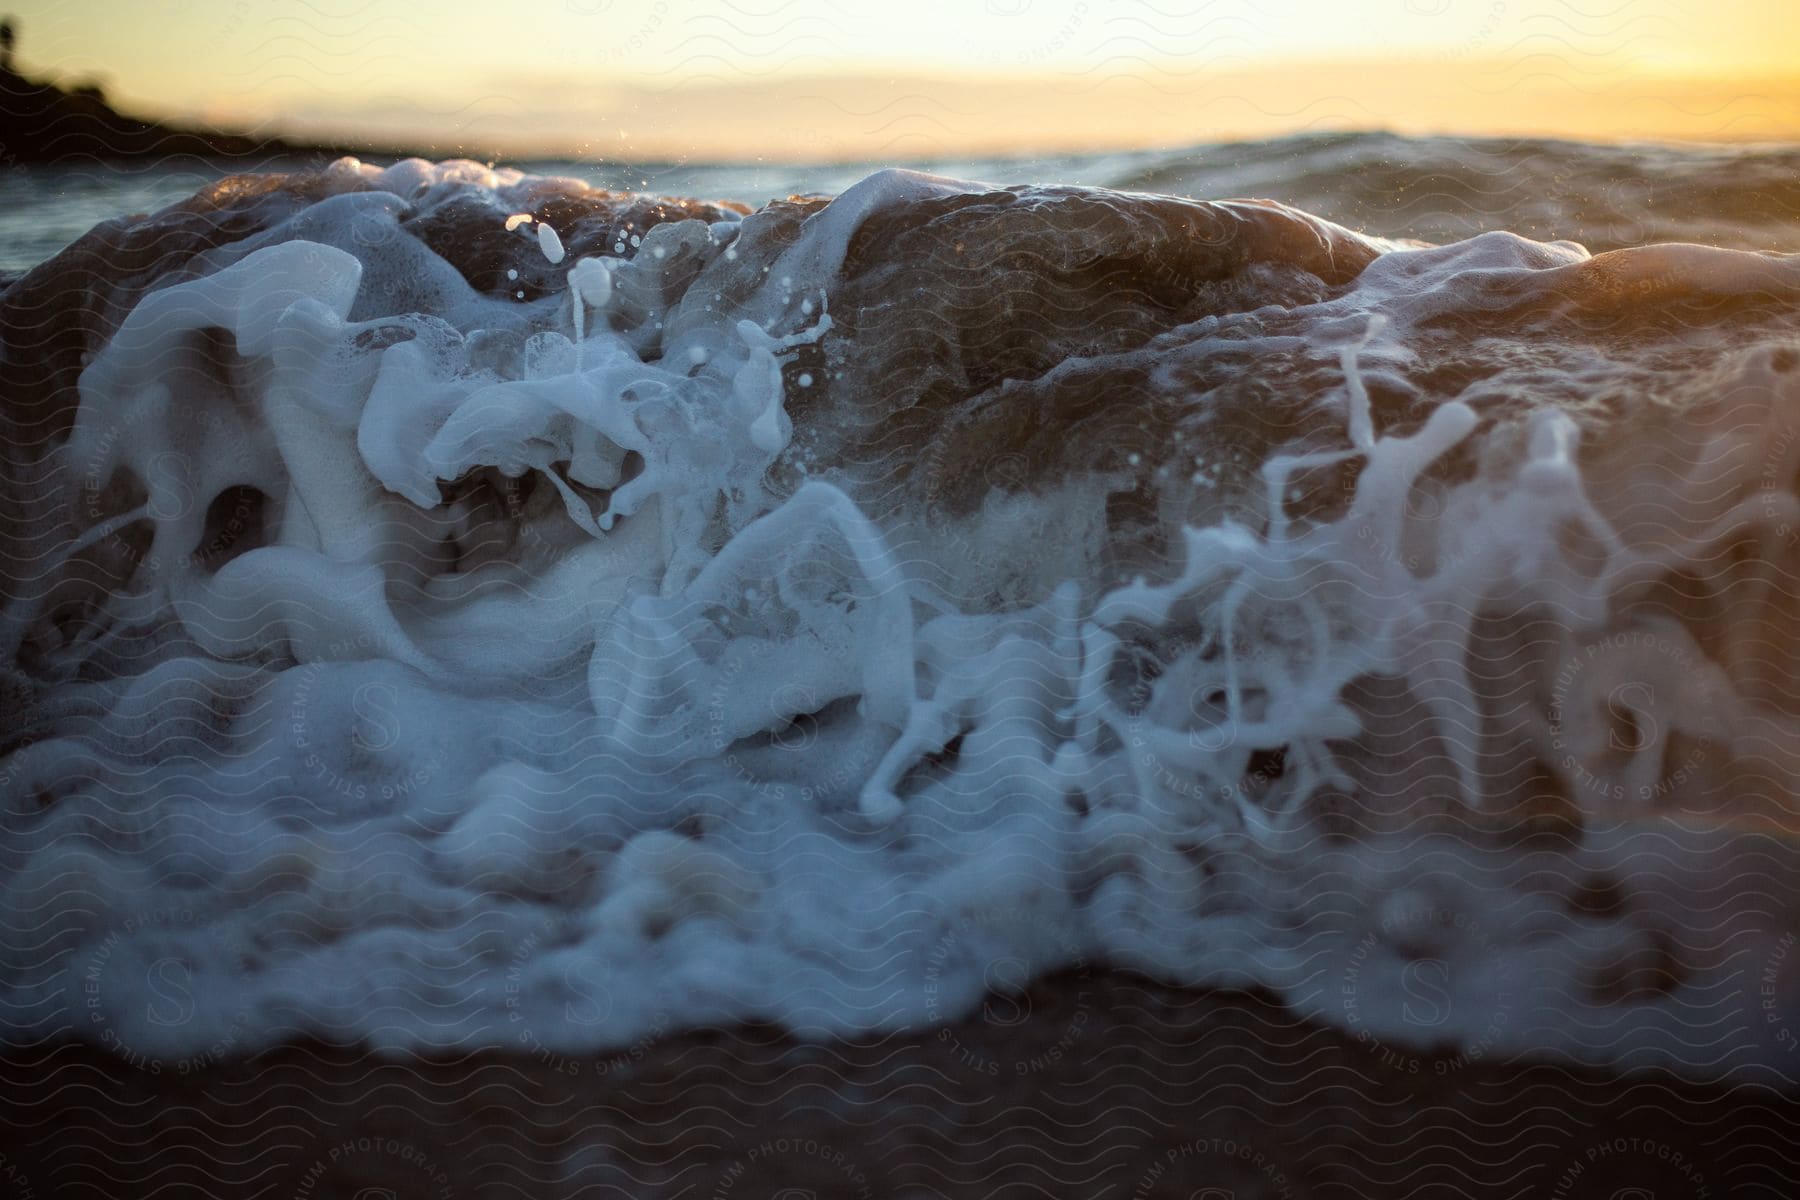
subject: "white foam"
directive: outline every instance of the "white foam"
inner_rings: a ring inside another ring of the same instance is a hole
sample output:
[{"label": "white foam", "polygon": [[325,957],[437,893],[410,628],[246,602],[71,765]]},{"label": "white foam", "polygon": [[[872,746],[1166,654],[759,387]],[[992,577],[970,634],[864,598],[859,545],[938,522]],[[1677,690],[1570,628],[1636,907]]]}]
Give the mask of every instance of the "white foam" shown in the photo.
[{"label": "white foam", "polygon": [[542,222],[538,222],[536,226],[538,243],[541,251],[546,260],[553,265],[561,262],[565,256],[565,251],[559,236],[553,228]]},{"label": "white foam", "polygon": [[[1533,938],[1532,859],[1450,843],[1410,858],[1380,843],[1324,850],[1309,807],[1321,793],[1357,787],[1343,747],[1369,729],[1349,692],[1371,672],[1403,680],[1461,775],[1451,807],[1479,813],[1492,799],[1475,740],[1455,731],[1481,703],[1464,661],[1485,598],[1528,591],[1572,631],[1603,627],[1619,580],[1671,548],[1627,542],[1588,492],[1574,420],[1547,408],[1454,484],[1432,470],[1486,434],[1469,404],[1446,402],[1403,436],[1377,429],[1361,363],[1404,357],[1410,326],[1453,303],[1459,279],[1570,268],[1583,254],[1499,236],[1381,258],[1348,295],[1318,305],[1318,328],[1344,329],[1341,439],[1264,463],[1269,522],[1188,530],[1178,575],[1088,597],[1079,581],[1037,580],[1005,611],[960,613],[913,577],[845,491],[816,481],[780,498],[764,482],[792,435],[781,366],[834,327],[823,300],[858,224],[883,206],[953,192],[954,182],[890,171],[864,182],[814,218],[741,305],[682,304],[656,356],[611,320],[675,254],[572,264],[569,294],[514,307],[430,273],[430,308],[393,310],[410,251],[348,253],[343,230],[393,200],[464,182],[502,191],[529,187],[516,173],[404,163],[385,172],[340,164],[390,192],[338,197],[140,303],[85,374],[67,460],[99,479],[125,467],[147,483],[154,563],[116,604],[173,626],[136,679],[79,680],[82,645],[59,660],[74,719],[8,760],[8,798],[67,791],[32,821],[12,799],[4,907],[33,937],[5,939],[7,1021],[20,1033],[67,1029],[83,976],[84,1032],[145,1056],[255,1047],[307,1030],[384,1045],[594,1049],[686,1023],[770,1015],[807,1034],[928,1025],[976,1002],[998,955],[1043,971],[1091,957],[1196,984],[1275,986],[1303,1010],[1342,1023],[1338,961],[1379,932],[1357,1018],[1380,1039],[1421,1040],[1392,985],[1418,912],[1461,914],[1483,931],[1442,948],[1469,1011],[1514,979],[1519,1009],[1483,1048],[1684,1064],[1652,1004],[1606,1008],[1581,991],[1607,947]],[[1602,868],[1706,891],[1695,862],[1735,842],[1613,826],[1583,850]],[[272,540],[211,571],[191,558],[211,496],[247,481],[270,497]],[[458,520],[443,488],[489,470],[513,541],[502,556],[460,568],[444,547]],[[198,331],[225,329],[243,372],[178,409],[160,380]],[[1283,497],[1301,470],[1361,461],[1345,509],[1320,522],[1289,518]],[[1728,1029],[1730,1070],[1784,1077],[1746,1016]],[[986,542],[1017,541],[1024,498],[995,497],[970,527]],[[729,235],[665,224],[642,244],[720,254]],[[1069,524],[1068,562],[1090,561],[1102,529]],[[145,995],[177,984],[194,1003],[173,1023]],[[1487,893],[1420,882],[1480,871],[1497,881]],[[1634,788],[1655,768],[1649,751],[1619,768]],[[1571,528],[1600,550],[1600,571],[1571,550]],[[530,474],[555,492],[551,505],[522,498]],[[1625,676],[1607,666],[1581,682],[1603,692]],[[1660,707],[1675,733],[1711,727]],[[560,238],[537,224],[546,259],[563,258]],[[1148,644],[1157,670],[1129,679]]]}]

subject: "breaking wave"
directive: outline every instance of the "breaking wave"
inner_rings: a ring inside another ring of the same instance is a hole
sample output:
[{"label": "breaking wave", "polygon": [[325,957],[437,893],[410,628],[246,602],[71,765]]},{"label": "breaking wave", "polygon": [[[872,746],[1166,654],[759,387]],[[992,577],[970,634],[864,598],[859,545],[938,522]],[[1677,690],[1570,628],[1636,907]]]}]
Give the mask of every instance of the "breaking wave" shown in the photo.
[{"label": "breaking wave", "polygon": [[6,746],[0,1010],[12,1041],[73,1034],[147,1061],[239,1054],[306,1033],[391,1048],[515,1045],[546,1055],[617,1047],[676,1028],[762,1016],[810,1037],[935,1025],[1048,971],[1099,962],[1190,985],[1269,988],[1294,1009],[1390,1046],[1546,1056],[1791,1084],[1800,1070],[1800,690],[1800,257],[1664,243],[1603,253],[1496,232],[1442,246],[1370,238],[1273,202],[1206,202],[1076,187],[994,187],[890,170],[825,199],[745,207],[620,194],[461,163],[342,163],[316,175],[230,179],[150,218],[108,223],[4,292]]}]

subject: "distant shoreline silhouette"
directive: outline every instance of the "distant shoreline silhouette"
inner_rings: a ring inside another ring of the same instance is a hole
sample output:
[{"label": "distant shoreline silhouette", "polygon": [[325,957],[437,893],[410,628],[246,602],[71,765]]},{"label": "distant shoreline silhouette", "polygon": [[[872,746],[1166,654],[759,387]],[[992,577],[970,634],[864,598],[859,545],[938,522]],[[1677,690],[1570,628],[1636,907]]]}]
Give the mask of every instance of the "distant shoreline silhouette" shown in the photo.
[{"label": "distant shoreline silhouette", "polygon": [[190,157],[209,159],[248,159],[291,156],[359,154],[402,158],[412,151],[382,146],[295,141],[290,139],[167,123],[120,113],[110,105],[100,84],[90,82],[71,85],[29,78],[16,63],[18,23],[10,18],[0,22],[0,165],[41,164],[86,160],[133,160]]}]

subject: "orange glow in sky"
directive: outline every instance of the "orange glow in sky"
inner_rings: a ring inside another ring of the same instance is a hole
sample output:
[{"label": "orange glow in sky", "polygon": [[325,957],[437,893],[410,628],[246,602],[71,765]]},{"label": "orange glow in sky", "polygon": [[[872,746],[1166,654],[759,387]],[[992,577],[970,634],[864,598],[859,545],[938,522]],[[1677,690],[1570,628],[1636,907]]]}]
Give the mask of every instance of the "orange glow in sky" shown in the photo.
[{"label": "orange glow in sky", "polygon": [[962,153],[1150,146],[1326,129],[1724,140],[1800,138],[1800,19],[1793,0],[912,0],[545,0],[527,7],[459,0],[309,0],[307,4],[217,0],[54,0],[10,5],[22,33],[19,63],[29,74],[101,79],[115,104],[128,110],[322,138],[370,139],[446,153],[799,159],[924,158]]}]

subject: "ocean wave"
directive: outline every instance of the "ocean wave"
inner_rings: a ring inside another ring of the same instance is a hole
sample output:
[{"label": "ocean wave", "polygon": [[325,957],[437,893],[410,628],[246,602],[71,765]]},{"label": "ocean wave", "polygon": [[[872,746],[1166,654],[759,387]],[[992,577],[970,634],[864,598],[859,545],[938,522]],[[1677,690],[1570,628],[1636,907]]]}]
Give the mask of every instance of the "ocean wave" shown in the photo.
[{"label": "ocean wave", "polygon": [[1269,988],[1296,1009],[1388,1046],[1558,1057],[1792,1085],[1800,1027],[1796,530],[1800,525],[1800,258],[1676,243],[1606,251],[1496,231],[1442,245],[1374,236],[1272,201],[1213,202],[1081,186],[988,186],[898,170],[760,208],[627,194],[467,164],[343,162],[317,174],[231,178],[149,218],[105,224],[4,292],[5,614],[4,1022],[12,1040],[74,1034],[143,1061],[242,1053],[308,1033],[388,1048],[512,1045],[547,1054],[600,1049],[700,1023],[766,1016],[806,1036],[934,1026],[1047,972],[1098,961],[1189,985]]}]

